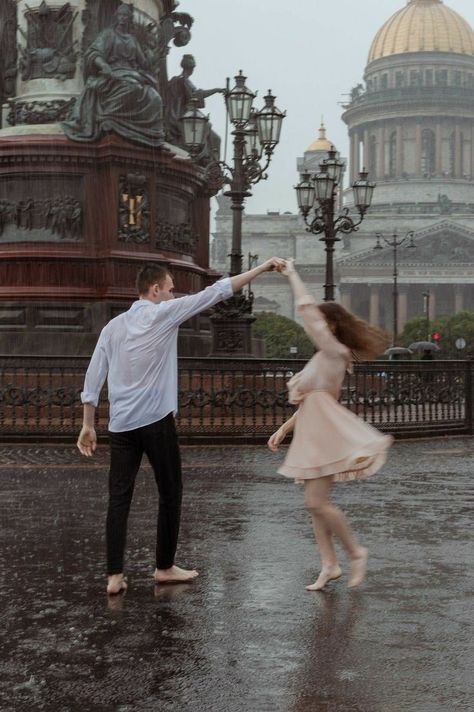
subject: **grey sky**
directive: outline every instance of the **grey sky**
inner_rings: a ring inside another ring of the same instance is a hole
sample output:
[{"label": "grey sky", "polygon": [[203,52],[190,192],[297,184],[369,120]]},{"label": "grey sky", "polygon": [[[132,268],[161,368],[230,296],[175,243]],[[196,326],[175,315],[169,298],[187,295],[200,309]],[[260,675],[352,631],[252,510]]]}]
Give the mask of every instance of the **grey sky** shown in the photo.
[{"label": "grey sky", "polygon": [[[302,155],[317,134],[322,114],[326,123],[328,138],[334,142],[343,155],[347,156],[348,142],[345,124],[341,120],[341,100],[362,78],[370,45],[378,29],[396,11],[406,4],[406,0],[289,0],[181,0],[179,9],[190,13],[195,19],[192,42],[182,51],[173,46],[170,56],[170,76],[179,71],[179,62],[184,51],[195,54],[197,65],[193,79],[199,88],[208,88],[225,85],[225,78],[242,69],[248,78],[247,85],[259,94],[258,105],[263,104],[263,97],[269,87],[277,97],[277,106],[288,113],[284,125],[282,139],[270,168],[268,181],[257,185],[247,205],[247,212],[263,212],[267,210],[296,211],[293,187],[297,179],[295,158]],[[225,117],[222,95],[217,95],[207,100],[207,109],[217,132],[224,136]],[[446,4],[474,25],[474,4],[472,0],[444,0]]]}]

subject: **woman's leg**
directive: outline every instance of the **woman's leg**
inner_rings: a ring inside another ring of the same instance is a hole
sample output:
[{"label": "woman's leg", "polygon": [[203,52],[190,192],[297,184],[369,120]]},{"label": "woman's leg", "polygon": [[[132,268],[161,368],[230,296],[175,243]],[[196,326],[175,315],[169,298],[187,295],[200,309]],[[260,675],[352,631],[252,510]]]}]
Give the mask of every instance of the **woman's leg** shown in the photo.
[{"label": "woman's leg", "polygon": [[[367,556],[367,550],[360,546],[352,532],[342,511],[331,502],[329,497],[334,478],[329,476],[305,481],[305,504],[311,515],[317,542],[320,549],[323,568],[321,575],[310,590],[319,590],[325,582],[335,577],[339,566],[330,563],[336,560],[332,539],[328,535],[328,531],[338,537],[346,551],[350,560],[352,573],[349,586],[355,586],[361,583],[365,575]],[[326,567],[326,562],[331,565]]]}]

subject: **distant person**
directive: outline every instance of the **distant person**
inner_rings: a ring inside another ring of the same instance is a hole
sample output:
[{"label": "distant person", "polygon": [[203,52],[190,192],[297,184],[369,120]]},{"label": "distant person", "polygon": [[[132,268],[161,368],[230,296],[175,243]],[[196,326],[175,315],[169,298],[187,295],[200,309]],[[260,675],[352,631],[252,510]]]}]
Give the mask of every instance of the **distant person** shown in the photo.
[{"label": "distant person", "polygon": [[420,360],[434,360],[434,355],[432,350],[430,349],[425,349],[424,351],[423,349],[422,355]]},{"label": "distant person", "polygon": [[156,566],[154,577],[156,583],[180,583],[195,579],[198,571],[182,569],[174,564],[180,521],[182,490],[180,455],[174,419],[177,408],[177,338],[179,325],[217,303],[230,297],[262,273],[284,267],[284,260],[272,258],[255,268],[242,274],[221,280],[197,294],[174,298],[173,278],[166,268],[156,265],[145,266],[139,273],[137,279],[138,300],[134,302],[128,311],[111,320],[102,330],[87,371],[81,399],[84,405],[84,421],[76,446],[84,456],[92,456],[97,444],[94,419],[100,393],[106,378],[108,382],[110,449],[109,500],[106,525],[108,594],[116,594],[127,589],[124,574],[124,555],[128,517],[136,477],[144,452],[152,465],[159,494],[159,507],[157,527]]},{"label": "distant person", "polygon": [[293,439],[279,473],[304,484],[306,505],[311,515],[314,532],[321,559],[321,571],[316,581],[306,588],[311,591],[321,590],[329,581],[339,578],[342,573],[336,557],[333,536],[338,538],[346,551],[350,564],[351,574],[348,587],[358,586],[365,578],[368,555],[368,550],[359,544],[341,511],[330,501],[330,492],[334,482],[352,480],[375,474],[384,463],[392,438],[377,431],[337,402],[346,373],[351,370],[354,354],[359,358],[373,358],[385,349],[386,341],[383,334],[351,314],[335,302],[327,302],[317,307],[294,268],[292,260],[288,260],[283,273],[287,275],[306,330],[318,350],[302,371],[291,378],[288,384],[290,402],[299,406],[297,412],[269,438],[268,447],[275,452],[286,436],[293,431]]}]

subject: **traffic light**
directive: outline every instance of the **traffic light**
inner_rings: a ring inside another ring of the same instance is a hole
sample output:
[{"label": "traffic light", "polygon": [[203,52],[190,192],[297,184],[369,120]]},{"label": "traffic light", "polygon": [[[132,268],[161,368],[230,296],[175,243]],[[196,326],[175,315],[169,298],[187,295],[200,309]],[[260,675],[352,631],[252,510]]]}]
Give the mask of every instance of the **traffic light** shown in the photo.
[{"label": "traffic light", "polygon": [[438,330],[431,335],[432,340],[436,342],[438,342],[441,338],[441,334]]}]

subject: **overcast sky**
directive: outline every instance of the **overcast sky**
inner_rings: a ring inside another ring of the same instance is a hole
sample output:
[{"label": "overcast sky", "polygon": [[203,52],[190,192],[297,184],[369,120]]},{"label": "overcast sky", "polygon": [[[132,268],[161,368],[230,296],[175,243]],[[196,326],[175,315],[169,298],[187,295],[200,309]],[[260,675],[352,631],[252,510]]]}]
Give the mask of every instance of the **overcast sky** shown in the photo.
[{"label": "overcast sky", "polygon": [[[406,0],[243,0],[181,0],[179,9],[189,13],[195,18],[190,45],[182,50],[172,46],[169,65],[170,76],[179,72],[179,63],[183,52],[195,54],[197,65],[193,79],[198,88],[207,89],[216,86],[224,86],[226,77],[233,77],[241,68],[248,78],[247,85],[254,91],[258,90],[257,105],[263,105],[263,97],[269,88],[277,95],[277,107],[287,112],[281,140],[270,168],[268,181],[254,187],[254,196],[248,200],[247,212],[263,212],[274,210],[297,212],[293,186],[297,180],[296,158],[302,154],[317,135],[322,114],[326,125],[328,137],[347,158],[348,142],[346,127],[341,118],[341,105],[351,88],[362,79],[370,44],[381,25],[395,12],[406,4]],[[217,95],[207,100],[207,110],[218,133],[224,136],[225,118],[222,95]],[[455,10],[474,26],[474,0],[445,0],[445,4]]]}]

